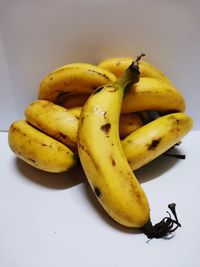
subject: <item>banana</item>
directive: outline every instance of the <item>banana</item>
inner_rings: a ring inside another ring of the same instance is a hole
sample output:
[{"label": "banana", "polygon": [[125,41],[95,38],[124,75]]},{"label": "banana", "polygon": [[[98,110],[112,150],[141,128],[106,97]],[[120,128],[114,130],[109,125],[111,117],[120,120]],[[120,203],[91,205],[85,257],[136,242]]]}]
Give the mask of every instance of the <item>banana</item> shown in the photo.
[{"label": "banana", "polygon": [[141,118],[138,114],[134,113],[129,113],[125,114],[121,114],[120,116],[119,125],[119,131],[120,139],[123,139],[144,125],[144,124]]},{"label": "banana", "polygon": [[[83,63],[68,64],[57,69],[45,77],[42,81],[39,88],[39,99],[49,100],[50,101],[63,106],[66,108],[83,105],[88,98],[90,93],[97,87],[116,81],[116,78],[114,74],[109,71],[113,71],[119,77],[126,67],[131,64],[131,58],[121,59],[109,59],[104,61],[99,64],[100,67],[89,64]],[[140,64],[142,69],[140,81],[134,85],[125,95],[122,106],[121,113],[128,113],[146,110],[154,110],[166,112],[183,112],[185,109],[185,101],[183,96],[179,90],[174,87],[167,77],[154,66],[142,61]],[[115,67],[119,71],[114,71]]]},{"label": "banana", "polygon": [[11,149],[19,158],[31,165],[39,169],[50,172],[63,172],[68,170],[74,166],[77,162],[77,156],[69,149],[64,145],[36,129],[23,120],[13,122],[9,129],[8,138],[8,142]]},{"label": "banana", "polygon": [[81,112],[82,110],[82,106],[76,106],[78,107],[69,108],[68,111],[70,112],[79,119],[80,117]]},{"label": "banana", "polygon": [[[50,136],[68,146],[72,149],[76,148],[77,142],[77,137],[78,125],[82,107],[78,107],[70,109],[65,109],[65,108],[48,101],[44,100],[36,100],[26,107],[25,112],[25,116],[28,123]],[[120,138],[124,138],[143,125],[143,123],[138,114],[132,113],[120,115],[120,123],[119,128]]]},{"label": "banana", "polygon": [[62,95],[58,98],[56,100],[54,103],[58,105],[60,105],[68,109],[75,107],[83,106],[88,98],[89,98],[89,94],[69,94],[71,93]]},{"label": "banana", "polygon": [[[122,114],[142,111],[149,110],[155,110],[165,112],[185,112],[185,100],[183,96],[179,90],[178,90],[172,85],[166,83],[162,80],[153,78],[145,77],[141,77],[139,82],[133,85],[131,89],[126,92],[123,100],[121,112]],[[79,102],[82,106],[85,103],[89,96],[87,93],[82,95],[78,94],[77,95],[73,95],[73,99],[70,103],[71,98],[67,99],[67,95],[62,104],[65,107],[74,107],[74,104]]]},{"label": "banana", "polygon": [[[122,113],[135,112],[145,110],[154,110],[171,112],[172,111],[183,112],[185,109],[185,103],[184,98],[181,93],[172,83],[165,74],[156,67],[155,66],[144,61],[140,61],[140,81],[136,84],[133,85],[132,89],[128,91],[124,98],[122,109]],[[113,73],[116,77],[120,77],[127,68],[131,63],[133,59],[131,58],[111,58],[100,62],[98,66]]]},{"label": "banana", "polygon": [[[130,90],[125,94],[123,101],[121,114],[149,110],[154,110],[168,112],[183,112],[185,109],[185,101],[183,96],[180,91],[176,89],[173,85],[165,82],[164,80],[147,77],[141,77],[138,83],[134,84]],[[89,94],[67,94],[60,97],[56,103],[66,108],[70,108],[78,106],[82,106],[85,103],[89,96]]]},{"label": "banana", "polygon": [[123,102],[121,113],[126,113],[142,111],[148,110],[152,110],[168,112],[185,112],[185,102],[184,98],[180,92],[172,85],[166,83],[161,80],[147,77],[141,77],[139,82],[133,85],[127,92],[124,97]]},{"label": "banana", "polygon": [[25,116],[27,121],[36,128],[64,144],[73,148],[76,148],[77,140],[77,133],[78,125],[79,121],[77,117],[73,115],[73,114],[63,107],[56,105],[51,102],[44,100],[36,100],[29,105],[25,110]]},{"label": "banana", "polygon": [[127,70],[124,76],[116,82],[112,84],[103,86],[99,88],[91,95],[86,103],[83,107],[79,123],[78,134],[78,151],[79,157],[89,183],[97,198],[108,214],[116,221],[124,226],[133,227],[141,227],[149,221],[149,205],[148,200],[141,186],[137,180],[130,167],[123,151],[118,132],[120,111],[124,94],[124,90],[128,88],[130,84],[138,81],[139,77],[138,63],[139,57]]},{"label": "banana", "polygon": [[128,136],[122,141],[122,146],[130,166],[133,171],[137,169],[148,163],[166,151],[177,143],[192,129],[193,123],[192,118],[184,113],[173,113],[161,117],[145,125]]},{"label": "banana", "polygon": [[75,63],[73,64],[69,64],[59,68],[55,70],[45,77],[41,82],[39,87],[39,91],[38,98],[44,100],[48,100],[53,102],[62,95],[68,93],[90,93],[98,87],[115,81],[116,79],[115,75],[106,70],[99,67],[91,64],[81,63]]},{"label": "banana", "polygon": [[[102,61],[98,64],[98,66],[113,73],[116,77],[120,77],[128,67],[131,63],[133,60],[133,58],[109,58]],[[140,78],[143,77],[148,77],[157,79],[165,81],[167,83],[171,84],[171,82],[168,78],[163,72],[153,65],[145,61],[140,61],[139,65],[140,69]]]},{"label": "banana", "polygon": [[[119,130],[120,138],[122,139],[126,137],[130,134],[138,129],[144,125],[144,124],[141,118],[138,114],[134,113],[128,113],[126,114],[121,114],[120,117],[119,126]],[[68,109],[72,114],[78,118],[80,118],[81,111],[82,107],[73,107],[75,108]]]},{"label": "banana", "polygon": [[[143,166],[163,153],[173,146],[178,142],[188,133],[192,126],[192,120],[186,113],[175,113],[170,115],[166,115],[143,126],[144,124],[138,115],[134,113],[129,113],[125,114],[121,114],[119,124],[119,133],[122,140],[122,146],[127,159],[132,169],[135,170]],[[25,110],[25,114],[27,122],[46,134],[70,147],[76,153],[77,141],[78,124],[81,113],[82,107],[78,107],[68,110],[45,100],[36,100],[29,105]],[[152,149],[148,149],[148,145],[152,144],[156,145]],[[160,140],[160,143],[155,143],[154,140]]]}]

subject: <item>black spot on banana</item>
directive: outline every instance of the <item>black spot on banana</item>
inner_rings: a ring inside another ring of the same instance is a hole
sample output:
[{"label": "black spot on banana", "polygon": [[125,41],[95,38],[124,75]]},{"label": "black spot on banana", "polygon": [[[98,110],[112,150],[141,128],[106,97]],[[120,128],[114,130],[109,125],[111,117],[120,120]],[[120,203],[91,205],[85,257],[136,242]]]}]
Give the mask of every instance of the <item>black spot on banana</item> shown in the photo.
[{"label": "black spot on banana", "polygon": [[103,132],[108,133],[111,127],[111,124],[110,123],[106,123],[104,124],[100,127],[102,131],[105,131]]}]

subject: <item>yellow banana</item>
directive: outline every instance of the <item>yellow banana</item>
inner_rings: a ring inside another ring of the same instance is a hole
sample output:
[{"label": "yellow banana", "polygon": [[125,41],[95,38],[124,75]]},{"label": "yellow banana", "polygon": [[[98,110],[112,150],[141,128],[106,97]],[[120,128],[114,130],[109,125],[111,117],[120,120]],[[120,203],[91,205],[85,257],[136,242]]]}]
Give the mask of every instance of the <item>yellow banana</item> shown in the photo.
[{"label": "yellow banana", "polygon": [[[133,60],[133,58],[109,58],[102,61],[98,64],[98,66],[113,73],[116,77],[120,77],[128,67],[131,63]],[[139,65],[140,69],[140,78],[143,77],[149,77],[157,79],[160,79],[168,83],[171,83],[167,76],[160,70],[158,68],[151,64],[145,61],[140,61]]]},{"label": "yellow banana", "polygon": [[[138,114],[134,113],[128,113],[126,114],[122,114],[120,115],[119,128],[119,134],[121,139],[125,138],[127,136],[138,129],[142,126],[144,125],[144,124],[141,118]],[[82,107],[73,107],[75,108],[68,109],[72,114],[78,118],[80,118]]]},{"label": "yellow banana", "polygon": [[13,152],[20,158],[29,164],[39,169],[50,172],[62,172],[66,171],[74,166],[77,162],[77,156],[69,149],[66,146],[36,129],[27,123],[26,121],[21,120],[19,121],[13,122],[9,129],[8,138],[9,145]]},{"label": "yellow banana", "polygon": [[79,124],[78,135],[78,151],[81,163],[91,187],[99,201],[109,215],[120,224],[130,227],[143,227],[149,220],[149,206],[147,198],[141,186],[134,175],[128,163],[122,148],[118,132],[120,111],[123,99],[124,91],[132,83],[138,81],[139,77],[139,72],[137,64],[138,60],[129,67],[124,76],[116,82],[112,84],[98,88],[89,98],[82,110]]},{"label": "yellow banana", "polygon": [[[183,113],[176,113],[171,116],[169,115],[164,116],[150,123],[143,127],[143,122],[137,114],[133,113],[120,115],[119,128],[120,139],[126,138],[122,142],[122,146],[128,161],[132,169],[135,170],[143,166],[163,153],[183,138],[191,128],[192,122],[191,118],[187,115]],[[25,114],[27,122],[46,134],[70,147],[75,153],[77,144],[77,138],[78,124],[82,108],[80,107],[73,108],[68,110],[45,100],[36,100],[25,109]],[[154,140],[162,140],[156,147],[148,150],[148,144],[155,143]],[[179,124],[174,123],[176,116]],[[42,150],[43,146],[39,149]],[[140,131],[136,130],[140,128]]]},{"label": "yellow banana", "polygon": [[135,170],[148,163],[166,151],[177,143],[191,130],[193,123],[191,117],[184,113],[173,113],[161,117],[145,125],[128,136],[122,141],[122,146],[125,154],[132,170]]},{"label": "yellow banana", "polygon": [[39,99],[48,100],[52,102],[56,101],[57,98],[64,94],[69,93],[91,93],[94,89],[98,87],[115,81],[116,79],[115,75],[99,67],[95,66],[91,64],[81,63],[76,63],[72,64],[68,64],[55,70],[44,78],[41,83],[39,87]]},{"label": "yellow banana", "polygon": [[141,118],[138,114],[134,113],[128,113],[126,114],[122,114],[120,115],[119,126],[119,134],[121,139],[125,138],[126,137],[144,125],[144,124]]},{"label": "yellow banana", "polygon": [[183,112],[185,109],[185,102],[184,98],[180,92],[173,86],[161,80],[152,78],[145,77],[141,77],[139,82],[133,85],[127,92],[124,97],[121,113],[139,112],[137,111],[152,110],[170,112]]},{"label": "yellow banana", "polygon": [[[82,107],[78,107],[70,109],[65,109],[65,108],[48,101],[44,100],[36,100],[29,105],[25,110],[26,121],[41,131],[61,142],[71,147],[72,148],[76,148],[77,140],[77,135],[79,118],[81,113]],[[120,137],[124,138],[137,129],[141,127],[143,123],[141,119],[137,114],[133,113],[127,113],[129,114],[124,114],[120,116],[120,124],[119,129]]]},{"label": "yellow banana", "polygon": [[[148,110],[154,110],[168,112],[183,112],[185,109],[185,101],[183,96],[179,90],[178,90],[172,85],[168,83],[161,79],[157,79],[148,77],[141,77],[138,83],[134,84],[132,88],[125,94],[123,101],[121,113],[128,113],[141,111]],[[66,108],[70,108],[82,105],[85,103],[89,96],[89,94],[71,94],[61,96],[57,104],[64,106]]]},{"label": "yellow banana", "polygon": [[80,117],[81,112],[82,110],[82,106],[76,106],[78,107],[69,108],[68,111],[70,112],[79,119]]},{"label": "yellow banana", "polygon": [[[122,108],[122,113],[132,112],[153,109],[151,110],[166,111],[177,111],[183,112],[185,109],[185,102],[183,97],[179,91],[173,86],[171,82],[166,75],[155,66],[144,61],[140,61],[140,81],[134,85],[132,89],[128,91],[124,98],[124,102]],[[111,58],[103,61],[98,64],[98,66],[113,73],[116,77],[120,77],[127,68],[131,63],[133,59],[131,58]]]},{"label": "yellow banana", "polygon": [[[183,138],[191,128],[192,120],[186,113],[176,113],[171,115],[173,116],[168,115],[161,117],[153,122],[147,124],[143,127],[143,122],[137,114],[133,113],[120,115],[119,128],[120,139],[126,138],[122,142],[122,146],[128,161],[132,169],[135,170],[143,166],[163,153]],[[45,100],[36,100],[25,109],[26,121],[44,133],[67,145],[76,151],[77,141],[78,122],[81,114],[82,107],[73,108],[68,110]],[[154,140],[162,140],[156,147],[148,150],[148,144],[155,143]],[[177,117],[178,124],[174,123],[176,118]],[[140,128],[140,131],[136,130]]]},{"label": "yellow banana", "polygon": [[26,119],[29,123],[41,131],[45,133],[68,146],[75,148],[77,143],[77,135],[78,123],[79,121],[77,117],[73,115],[73,114],[63,107],[56,105],[51,102],[44,100],[37,100],[32,103],[25,109],[25,113]]}]

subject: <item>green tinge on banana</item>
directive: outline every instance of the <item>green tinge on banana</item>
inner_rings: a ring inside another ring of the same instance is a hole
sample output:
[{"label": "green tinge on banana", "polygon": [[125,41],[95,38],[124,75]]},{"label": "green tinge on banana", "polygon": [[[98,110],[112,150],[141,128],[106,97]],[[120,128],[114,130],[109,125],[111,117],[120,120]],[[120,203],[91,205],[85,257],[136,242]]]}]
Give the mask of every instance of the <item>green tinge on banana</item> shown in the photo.
[{"label": "green tinge on banana", "polygon": [[63,172],[68,170],[77,164],[77,156],[66,146],[36,129],[23,120],[13,122],[9,129],[8,138],[9,145],[12,151],[21,159],[31,165],[37,168],[45,171],[58,173]]}]

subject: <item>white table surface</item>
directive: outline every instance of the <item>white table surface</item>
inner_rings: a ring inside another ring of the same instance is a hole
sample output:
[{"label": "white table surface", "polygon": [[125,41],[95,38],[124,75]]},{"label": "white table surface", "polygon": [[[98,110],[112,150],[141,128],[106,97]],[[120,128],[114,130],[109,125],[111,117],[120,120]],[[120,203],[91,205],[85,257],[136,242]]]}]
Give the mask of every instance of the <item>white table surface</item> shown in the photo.
[{"label": "white table surface", "polygon": [[120,267],[138,266],[143,267],[170,267],[198,267],[200,263],[200,255],[199,251],[200,241],[200,210],[199,206],[200,200],[200,131],[191,131],[183,140],[176,152],[186,155],[186,159],[182,160],[164,156],[135,172],[148,196],[151,207],[151,216],[154,223],[166,216],[167,204],[173,202],[177,203],[177,213],[182,227],[175,232],[171,239],[154,239],[148,242],[146,236],[139,231],[124,228],[116,224],[106,215],[97,202],[85,180],[81,169],[62,174],[49,174],[33,168],[16,158],[9,148],[7,142],[7,133],[0,133],[0,160],[1,164],[0,177],[0,267],[62,267],[66,266],[75,267],[83,266]]}]

